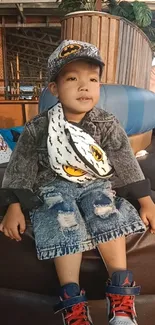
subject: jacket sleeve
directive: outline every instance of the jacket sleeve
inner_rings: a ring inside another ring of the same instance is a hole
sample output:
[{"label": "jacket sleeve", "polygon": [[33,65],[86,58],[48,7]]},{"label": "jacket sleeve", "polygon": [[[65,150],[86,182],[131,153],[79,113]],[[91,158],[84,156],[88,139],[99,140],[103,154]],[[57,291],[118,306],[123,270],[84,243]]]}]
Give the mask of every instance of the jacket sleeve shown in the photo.
[{"label": "jacket sleeve", "polygon": [[27,189],[32,189],[35,181],[38,170],[38,159],[36,141],[35,137],[32,132],[29,126],[26,125],[24,129],[24,130],[20,136],[16,146],[12,154],[8,165],[5,172],[3,180],[2,185],[3,188],[22,189],[26,188]]},{"label": "jacket sleeve", "polygon": [[129,140],[124,130],[121,126],[119,122],[115,119],[113,123],[113,127],[111,128],[111,132],[109,132],[109,136],[105,150],[110,161],[115,170],[116,175],[121,181],[122,185],[128,189],[128,194],[137,199],[146,196],[151,195],[150,181],[144,177],[144,175],[139,165],[130,145]]}]

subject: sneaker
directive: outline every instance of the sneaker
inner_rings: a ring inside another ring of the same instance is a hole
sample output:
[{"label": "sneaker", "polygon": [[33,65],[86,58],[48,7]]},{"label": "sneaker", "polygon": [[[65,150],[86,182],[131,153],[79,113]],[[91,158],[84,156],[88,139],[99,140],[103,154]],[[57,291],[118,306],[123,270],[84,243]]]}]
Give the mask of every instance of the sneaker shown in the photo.
[{"label": "sneaker", "polygon": [[134,282],[133,281],[133,276],[131,271],[130,271],[124,270],[126,271],[118,271],[112,274],[112,277],[106,287],[106,295],[108,314],[109,325],[138,325],[136,321],[135,300],[135,296],[140,294],[140,287],[136,287]]},{"label": "sneaker", "polygon": [[60,298],[60,302],[54,307],[54,311],[57,312],[62,312],[62,316],[63,322],[64,325],[93,325],[92,320],[90,316],[88,304],[87,299],[83,290],[80,291],[79,286],[75,283],[71,283],[67,285],[66,285],[62,288],[63,294],[61,294]]}]

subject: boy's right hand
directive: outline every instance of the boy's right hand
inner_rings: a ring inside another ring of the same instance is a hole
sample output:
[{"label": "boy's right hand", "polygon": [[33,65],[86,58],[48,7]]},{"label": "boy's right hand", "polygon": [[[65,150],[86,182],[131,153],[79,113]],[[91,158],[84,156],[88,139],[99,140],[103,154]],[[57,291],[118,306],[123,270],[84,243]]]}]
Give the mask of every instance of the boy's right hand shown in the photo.
[{"label": "boy's right hand", "polygon": [[0,225],[0,232],[1,230],[4,234],[6,236],[17,241],[19,241],[22,239],[20,235],[21,234],[23,234],[26,228],[25,218],[19,203],[14,203],[9,206],[7,211]]}]

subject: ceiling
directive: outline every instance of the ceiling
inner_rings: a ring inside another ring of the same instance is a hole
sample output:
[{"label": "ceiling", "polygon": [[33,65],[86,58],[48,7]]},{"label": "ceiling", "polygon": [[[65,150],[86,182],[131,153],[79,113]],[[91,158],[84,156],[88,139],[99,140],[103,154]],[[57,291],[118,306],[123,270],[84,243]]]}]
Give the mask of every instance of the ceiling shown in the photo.
[{"label": "ceiling", "polygon": [[10,0],[8,4],[6,1],[0,0],[0,26],[11,27],[47,27],[54,26],[60,24],[60,20],[61,16],[60,10],[58,10],[58,2],[55,0],[43,0],[39,2],[35,0],[28,1],[20,0],[21,1],[14,0],[16,1]]},{"label": "ceiling", "polygon": [[28,84],[34,84],[40,78],[45,84],[47,77],[47,60],[50,55],[58,45],[60,41],[60,36],[61,32],[59,27],[53,27],[48,28],[6,28],[6,42],[7,64],[7,68],[8,74],[12,79],[12,74],[11,70],[12,66],[15,72],[16,71],[17,59],[17,54],[19,60],[20,70],[20,74],[19,72],[21,82],[23,85]]},{"label": "ceiling", "polygon": [[17,56],[19,61],[19,74],[20,84],[25,85],[36,85],[41,82],[43,86],[47,79],[47,61],[49,56],[59,44],[61,36],[61,26],[60,21],[61,17],[60,10],[58,10],[58,3],[54,0],[47,1],[49,0],[39,2],[35,0],[27,1],[16,1],[15,3],[11,0],[7,4],[6,1],[0,0],[0,25],[3,29],[3,33],[5,34],[3,47],[6,54],[5,67],[5,78],[7,75],[8,83],[9,84],[13,83],[13,78],[16,78],[17,68]]}]

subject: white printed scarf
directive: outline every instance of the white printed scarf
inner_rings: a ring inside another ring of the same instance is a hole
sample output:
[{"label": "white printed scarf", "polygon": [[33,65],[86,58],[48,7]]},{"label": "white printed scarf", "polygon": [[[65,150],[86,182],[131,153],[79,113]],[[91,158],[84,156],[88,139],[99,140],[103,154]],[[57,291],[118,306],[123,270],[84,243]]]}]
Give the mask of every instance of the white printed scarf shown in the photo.
[{"label": "white printed scarf", "polygon": [[50,164],[52,169],[58,174],[62,177],[67,179],[73,182],[81,183],[98,178],[103,178],[103,179],[111,177],[113,173],[113,169],[108,161],[106,154],[95,141],[90,135],[85,132],[80,128],[69,122],[65,120],[62,105],[58,103],[48,111],[48,115],[49,121],[48,134],[47,145]]}]

